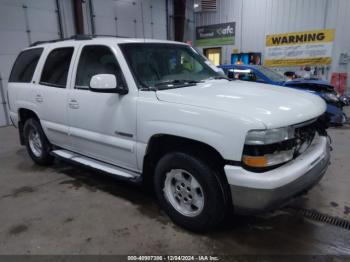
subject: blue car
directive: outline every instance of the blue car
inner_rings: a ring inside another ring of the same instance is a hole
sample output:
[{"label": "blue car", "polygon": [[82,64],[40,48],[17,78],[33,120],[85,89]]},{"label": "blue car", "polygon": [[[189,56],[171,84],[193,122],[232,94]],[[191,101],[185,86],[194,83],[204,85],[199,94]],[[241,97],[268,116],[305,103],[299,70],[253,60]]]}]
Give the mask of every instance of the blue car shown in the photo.
[{"label": "blue car", "polygon": [[338,97],[334,87],[325,81],[310,79],[296,79],[288,81],[286,77],[269,68],[258,65],[222,65],[218,67],[221,68],[229,78],[246,81],[250,81],[287,87],[293,88],[313,93],[323,98],[327,104],[327,109],[326,114],[330,126],[341,126],[347,122],[347,117],[343,111],[344,104]]}]

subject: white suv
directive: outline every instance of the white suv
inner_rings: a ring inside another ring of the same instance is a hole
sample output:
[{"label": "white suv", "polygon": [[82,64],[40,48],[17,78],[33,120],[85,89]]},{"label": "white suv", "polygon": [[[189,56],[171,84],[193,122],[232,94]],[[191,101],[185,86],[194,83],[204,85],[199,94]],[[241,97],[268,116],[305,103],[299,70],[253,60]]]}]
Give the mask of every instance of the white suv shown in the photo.
[{"label": "white suv", "polygon": [[21,143],[27,147],[29,155],[39,165],[51,164],[55,156],[131,181],[151,181],[161,206],[175,223],[192,230],[205,230],[220,223],[230,209],[237,213],[260,211],[276,207],[311,188],[324,174],[329,162],[329,144],[321,118],[326,108],[323,100],[314,95],[285,88],[238,81],[230,81],[221,75],[218,69],[191,47],[182,43],[167,41],[105,37],[82,37],[66,40],[38,43],[20,53],[13,67],[8,86],[10,113],[14,125],[18,127]]}]

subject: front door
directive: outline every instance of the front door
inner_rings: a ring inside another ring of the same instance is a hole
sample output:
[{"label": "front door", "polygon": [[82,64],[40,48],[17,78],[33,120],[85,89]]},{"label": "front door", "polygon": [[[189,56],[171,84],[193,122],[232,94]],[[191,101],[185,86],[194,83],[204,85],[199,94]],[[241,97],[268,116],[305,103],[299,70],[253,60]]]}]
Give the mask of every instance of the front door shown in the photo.
[{"label": "front door", "polygon": [[115,165],[132,170],[136,170],[136,152],[135,148],[136,144],[136,101],[131,93],[124,95],[113,93],[107,93],[93,92],[89,90],[90,81],[93,76],[99,74],[115,74],[118,85],[126,87],[126,82],[116,57],[116,51],[104,45],[86,45],[81,48],[79,59],[74,72],[76,77],[72,77],[72,84],[68,97],[68,105],[67,110],[70,129],[70,134],[73,150],[84,155]]}]

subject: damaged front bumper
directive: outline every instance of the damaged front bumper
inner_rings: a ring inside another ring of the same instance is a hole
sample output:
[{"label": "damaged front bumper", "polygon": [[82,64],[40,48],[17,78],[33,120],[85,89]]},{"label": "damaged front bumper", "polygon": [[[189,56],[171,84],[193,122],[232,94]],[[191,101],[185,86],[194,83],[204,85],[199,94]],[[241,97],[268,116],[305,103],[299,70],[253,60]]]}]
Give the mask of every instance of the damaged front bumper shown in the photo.
[{"label": "damaged front bumper", "polygon": [[282,205],[292,198],[306,191],[312,187],[322,178],[326,171],[329,164],[330,156],[330,147],[328,138],[325,136],[317,136],[309,147],[304,153],[288,163],[282,166],[267,172],[259,173],[252,172],[238,166],[225,165],[224,169],[231,191],[232,200],[235,212],[242,213],[250,213],[260,211],[265,211]]}]

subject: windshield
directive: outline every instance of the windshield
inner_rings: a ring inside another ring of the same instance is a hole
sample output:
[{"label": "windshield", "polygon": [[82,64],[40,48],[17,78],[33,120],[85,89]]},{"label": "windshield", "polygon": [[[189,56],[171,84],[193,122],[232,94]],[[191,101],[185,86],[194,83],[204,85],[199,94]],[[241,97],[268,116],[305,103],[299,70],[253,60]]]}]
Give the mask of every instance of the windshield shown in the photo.
[{"label": "windshield", "polygon": [[286,81],[286,77],[283,75],[269,68],[262,66],[253,66],[258,70],[264,75],[271,80],[275,82],[282,82]]},{"label": "windshield", "polygon": [[120,44],[123,53],[134,76],[141,87],[158,87],[162,86],[166,87],[173,86],[184,86],[191,84],[210,78],[222,78],[222,75],[214,69],[215,67],[210,65],[209,61],[204,58],[192,48],[186,45],[174,44],[142,43],[130,43],[128,44]]}]

